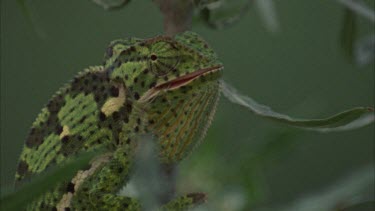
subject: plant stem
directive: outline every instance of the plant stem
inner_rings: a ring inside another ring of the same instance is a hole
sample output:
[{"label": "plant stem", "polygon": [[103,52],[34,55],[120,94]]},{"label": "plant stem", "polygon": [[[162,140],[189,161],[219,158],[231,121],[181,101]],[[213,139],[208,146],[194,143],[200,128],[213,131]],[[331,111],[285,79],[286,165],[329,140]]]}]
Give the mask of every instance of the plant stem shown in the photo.
[{"label": "plant stem", "polygon": [[193,4],[191,0],[154,0],[154,3],[156,3],[160,9],[160,10],[164,17],[164,31],[167,36],[174,36],[175,34],[183,32],[191,29],[192,18],[193,12]]},{"label": "plant stem", "polygon": [[[173,36],[177,34],[191,29],[193,11],[194,7],[192,0],[153,0],[154,2],[159,8],[164,17],[164,31],[165,35],[169,36]],[[165,189],[159,197],[160,203],[165,203],[171,200],[175,196],[176,188],[176,180],[177,168],[175,164],[164,164],[161,169],[163,175],[168,183],[165,185]]]}]

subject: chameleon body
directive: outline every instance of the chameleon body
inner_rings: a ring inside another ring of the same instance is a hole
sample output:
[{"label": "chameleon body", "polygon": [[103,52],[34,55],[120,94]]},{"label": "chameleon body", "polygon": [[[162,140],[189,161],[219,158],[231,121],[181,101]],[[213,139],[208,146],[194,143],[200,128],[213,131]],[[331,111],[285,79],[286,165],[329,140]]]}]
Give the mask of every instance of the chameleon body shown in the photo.
[{"label": "chameleon body", "polygon": [[[140,210],[141,206],[136,199],[116,194],[127,183],[131,175],[131,169],[138,136],[145,133],[151,133],[156,137],[160,161],[165,164],[174,164],[186,157],[204,136],[212,120],[219,97],[219,81],[223,67],[214,52],[203,39],[193,32],[186,32],[172,37],[160,36],[149,39],[139,39],[135,38],[116,40],[110,43],[106,51],[103,65],[89,68],[80,73],[69,83],[59,90],[42,110],[33,124],[25,142],[16,173],[16,186],[43,172],[52,166],[61,164],[75,154],[96,149],[103,146],[109,151],[97,156],[86,169],[80,170],[70,181],[62,181],[55,187],[28,205],[27,210]],[[204,194],[193,193],[176,198],[165,204],[163,208],[173,210],[182,210],[204,201]]]}]

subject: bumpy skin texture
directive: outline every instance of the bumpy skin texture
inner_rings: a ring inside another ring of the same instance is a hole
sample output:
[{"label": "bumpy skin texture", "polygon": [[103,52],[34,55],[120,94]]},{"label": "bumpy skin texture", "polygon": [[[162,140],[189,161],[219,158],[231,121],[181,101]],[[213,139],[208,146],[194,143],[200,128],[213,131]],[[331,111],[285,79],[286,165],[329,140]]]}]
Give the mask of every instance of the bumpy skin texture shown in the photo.
[{"label": "bumpy skin texture", "polygon": [[[205,135],[213,117],[219,96],[219,87],[218,80],[221,75],[222,66],[212,49],[194,32],[186,32],[173,38],[161,36],[145,40],[134,38],[113,41],[107,49],[103,66],[91,67],[77,75],[73,80],[58,91],[41,112],[32,126],[21,154],[16,175],[16,186],[43,172],[51,166],[58,165],[75,154],[105,146],[109,152],[98,156],[91,162],[88,168],[80,170],[70,181],[63,181],[29,205],[27,210],[141,210],[138,200],[116,194],[129,180],[131,167],[138,136],[144,133],[152,133],[157,139],[159,150],[159,157],[162,163],[176,163],[185,158]],[[184,210],[205,200],[204,194],[192,193],[175,199],[163,206],[163,210]]]}]

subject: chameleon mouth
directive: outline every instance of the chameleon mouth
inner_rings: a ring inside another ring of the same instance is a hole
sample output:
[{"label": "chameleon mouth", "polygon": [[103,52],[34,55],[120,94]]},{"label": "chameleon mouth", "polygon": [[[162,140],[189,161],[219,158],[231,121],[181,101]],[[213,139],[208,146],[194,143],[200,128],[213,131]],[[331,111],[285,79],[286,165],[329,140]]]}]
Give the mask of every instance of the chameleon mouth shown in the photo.
[{"label": "chameleon mouth", "polygon": [[141,102],[145,102],[152,98],[160,92],[160,91],[165,90],[171,90],[176,89],[189,83],[199,77],[210,73],[216,72],[224,68],[221,64],[216,66],[200,69],[198,70],[183,76],[177,78],[167,82],[157,85],[151,89],[149,90],[143,95],[142,96],[139,101]]}]

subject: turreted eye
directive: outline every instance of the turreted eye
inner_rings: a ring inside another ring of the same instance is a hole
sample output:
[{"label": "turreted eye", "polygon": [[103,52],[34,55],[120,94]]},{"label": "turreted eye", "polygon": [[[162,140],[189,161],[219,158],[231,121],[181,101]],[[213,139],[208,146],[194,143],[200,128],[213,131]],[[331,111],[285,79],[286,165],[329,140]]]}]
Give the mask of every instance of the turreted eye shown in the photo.
[{"label": "turreted eye", "polygon": [[151,58],[152,62],[153,61],[157,60],[157,56],[154,54],[152,54],[150,58]]},{"label": "turreted eye", "polygon": [[153,44],[151,49],[151,53],[149,57],[149,65],[150,69],[155,75],[159,76],[163,76],[167,74],[174,69],[175,69],[179,62],[180,56],[179,57],[179,52],[176,47],[172,43],[164,41],[160,41],[158,42]]}]

